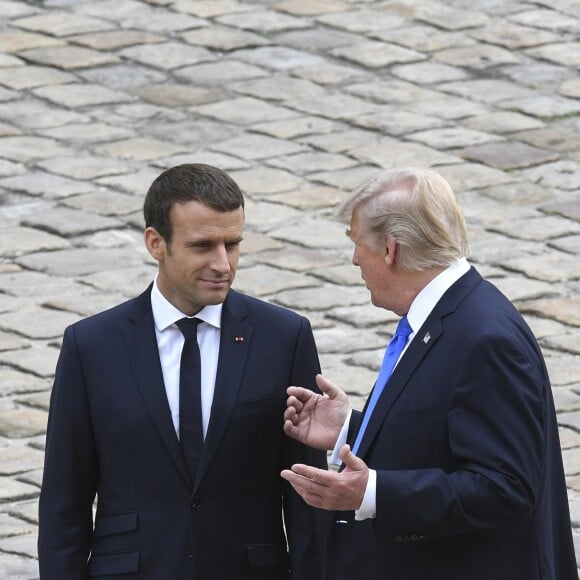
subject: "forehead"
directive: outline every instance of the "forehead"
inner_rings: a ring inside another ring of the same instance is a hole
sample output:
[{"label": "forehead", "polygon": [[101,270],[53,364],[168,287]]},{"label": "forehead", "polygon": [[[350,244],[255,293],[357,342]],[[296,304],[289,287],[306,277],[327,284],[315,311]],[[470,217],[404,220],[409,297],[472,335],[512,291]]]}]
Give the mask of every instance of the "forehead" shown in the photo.
[{"label": "forehead", "polygon": [[244,210],[241,206],[231,211],[220,211],[212,208],[198,201],[189,201],[182,203],[174,203],[169,213],[169,218],[174,226],[182,224],[193,223],[210,226],[215,225],[222,225],[225,223],[243,223],[244,219]]},{"label": "forehead", "polygon": [[205,205],[197,201],[190,201],[185,203],[179,203],[172,206],[170,213],[170,218],[175,232],[185,231],[189,235],[200,235],[221,234],[230,232],[237,233],[242,229],[244,221],[244,211],[241,206],[234,210],[225,212],[216,210]]}]

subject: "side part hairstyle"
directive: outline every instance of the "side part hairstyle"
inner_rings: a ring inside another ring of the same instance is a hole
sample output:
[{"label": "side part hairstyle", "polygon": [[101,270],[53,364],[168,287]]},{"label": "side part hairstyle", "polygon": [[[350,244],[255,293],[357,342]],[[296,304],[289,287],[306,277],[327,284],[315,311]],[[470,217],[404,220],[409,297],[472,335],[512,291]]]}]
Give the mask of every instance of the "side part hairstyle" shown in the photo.
[{"label": "side part hairstyle", "polygon": [[337,218],[346,223],[350,223],[353,213],[357,213],[362,236],[367,244],[377,250],[384,249],[387,239],[394,239],[399,245],[399,266],[408,271],[421,271],[436,267],[446,267],[456,260],[468,255],[467,231],[464,216],[451,187],[443,177],[434,171],[411,168],[400,168],[382,171],[358,187],[336,210]]},{"label": "side part hairstyle", "polygon": [[244,208],[244,199],[241,189],[231,177],[218,168],[204,164],[184,164],[167,169],[156,178],[151,185],[146,195],[143,209],[145,222],[145,226],[154,228],[169,245],[172,235],[171,221],[169,215],[174,204],[185,203],[191,201],[197,201],[212,209],[222,212],[234,211],[240,207]]}]

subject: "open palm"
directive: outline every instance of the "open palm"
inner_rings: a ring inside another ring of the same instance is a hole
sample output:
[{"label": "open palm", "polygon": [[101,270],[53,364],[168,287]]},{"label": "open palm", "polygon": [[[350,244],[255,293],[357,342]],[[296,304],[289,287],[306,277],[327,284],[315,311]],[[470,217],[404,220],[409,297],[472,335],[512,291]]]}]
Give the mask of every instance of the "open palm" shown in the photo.
[{"label": "open palm", "polygon": [[284,415],[284,430],[287,435],[312,447],[320,449],[332,449],[335,444],[349,411],[348,397],[344,391],[326,379],[321,375],[317,375],[316,382],[322,394],[318,394],[306,388],[292,386],[288,388],[288,395],[287,408]]}]

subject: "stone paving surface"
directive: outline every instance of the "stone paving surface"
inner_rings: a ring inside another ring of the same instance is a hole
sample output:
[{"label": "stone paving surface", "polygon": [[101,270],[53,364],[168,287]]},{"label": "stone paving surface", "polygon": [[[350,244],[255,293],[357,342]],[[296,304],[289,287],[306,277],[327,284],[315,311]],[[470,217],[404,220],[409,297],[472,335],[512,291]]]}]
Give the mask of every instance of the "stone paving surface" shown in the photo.
[{"label": "stone paving surface", "polygon": [[143,248],[141,206],[148,184],[165,168],[186,161],[208,162],[229,171],[247,193],[247,233],[236,287],[306,314],[313,322],[324,374],[348,388],[354,405],[360,408],[380,363],[381,351],[394,327],[395,316],[371,307],[357,270],[350,265],[350,245],[331,210],[353,187],[380,168],[411,164],[434,167],[451,182],[465,210],[471,233],[471,261],[515,302],[537,334],[546,355],[557,406],[575,538],[580,549],[580,0],[391,0],[0,0],[0,578],[37,578],[36,543],[37,508],[50,387],[64,326],[140,292],[153,277],[154,266]]}]

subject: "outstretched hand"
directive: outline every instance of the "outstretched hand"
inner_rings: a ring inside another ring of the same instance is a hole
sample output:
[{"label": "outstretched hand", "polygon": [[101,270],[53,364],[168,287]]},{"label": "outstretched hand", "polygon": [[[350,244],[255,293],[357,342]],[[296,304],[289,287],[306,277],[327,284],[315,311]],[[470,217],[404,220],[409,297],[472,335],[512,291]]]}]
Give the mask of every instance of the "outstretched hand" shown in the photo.
[{"label": "outstretched hand", "polygon": [[288,397],[286,410],[284,414],[284,430],[287,435],[314,448],[327,450],[333,448],[348,414],[349,408],[348,397],[345,392],[319,374],[316,378],[316,383],[323,395],[318,394],[306,388],[292,386],[287,389]]},{"label": "outstretched hand", "polygon": [[363,460],[354,455],[348,445],[344,445],[341,449],[339,455],[346,467],[340,472],[328,471],[301,464],[294,464],[291,469],[281,471],[281,477],[289,482],[298,494],[311,506],[328,510],[355,510],[361,507],[369,476],[369,469]]}]

